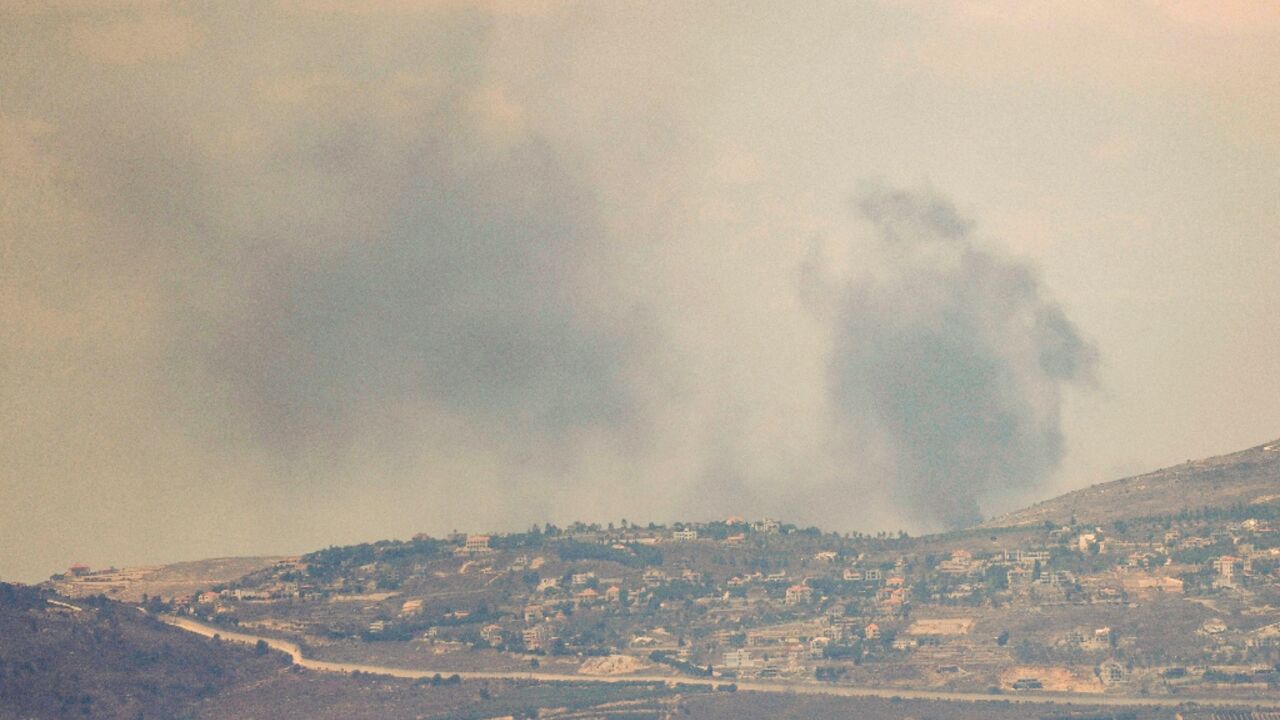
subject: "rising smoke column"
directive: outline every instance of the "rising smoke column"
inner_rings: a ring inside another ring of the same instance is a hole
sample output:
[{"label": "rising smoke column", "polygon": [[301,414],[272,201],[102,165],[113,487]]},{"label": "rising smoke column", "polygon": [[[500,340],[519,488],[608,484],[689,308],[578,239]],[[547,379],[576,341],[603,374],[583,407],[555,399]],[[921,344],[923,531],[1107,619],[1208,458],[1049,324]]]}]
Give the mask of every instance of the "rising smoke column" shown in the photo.
[{"label": "rising smoke column", "polygon": [[872,187],[861,194],[854,203],[859,216],[874,230],[871,268],[840,287],[833,310],[834,349],[829,368],[830,393],[847,448],[873,448],[888,457],[895,500],[927,521],[955,528],[979,521],[981,500],[1009,489],[1031,487],[1047,478],[1062,458],[1061,395],[1064,386],[1089,381],[1097,354],[1043,289],[1031,266],[977,245],[970,223],[959,217],[951,204],[931,193]]}]

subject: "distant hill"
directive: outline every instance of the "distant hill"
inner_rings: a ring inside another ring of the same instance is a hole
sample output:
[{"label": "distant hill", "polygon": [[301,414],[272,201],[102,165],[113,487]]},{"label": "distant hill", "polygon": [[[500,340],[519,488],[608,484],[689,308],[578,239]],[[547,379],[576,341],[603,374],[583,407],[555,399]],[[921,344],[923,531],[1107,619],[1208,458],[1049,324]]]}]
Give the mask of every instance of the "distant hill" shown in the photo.
[{"label": "distant hill", "polygon": [[1122,519],[1176,514],[1184,510],[1195,511],[1210,508],[1227,508],[1242,505],[1280,502],[1280,440],[1234,453],[1186,463],[1137,476],[1096,485],[1041,502],[1021,510],[986,521],[981,527],[1009,527],[1034,525],[1049,521],[1056,524],[1069,522],[1072,517],[1083,523],[1103,523]]},{"label": "distant hill", "polygon": [[84,574],[65,574],[54,576],[47,585],[59,594],[74,598],[104,595],[110,599],[133,603],[140,602],[146,597],[161,597],[168,598],[208,588],[213,585],[230,582],[251,573],[293,558],[281,557],[235,557],[208,559],[167,565],[95,570]]}]

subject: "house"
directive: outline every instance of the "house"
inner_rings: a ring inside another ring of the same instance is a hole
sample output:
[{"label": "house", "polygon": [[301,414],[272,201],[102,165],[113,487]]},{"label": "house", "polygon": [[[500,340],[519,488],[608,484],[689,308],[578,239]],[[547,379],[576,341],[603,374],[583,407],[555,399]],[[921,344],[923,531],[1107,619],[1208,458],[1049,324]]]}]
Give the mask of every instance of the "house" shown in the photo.
[{"label": "house", "polygon": [[591,588],[587,588],[577,592],[574,596],[575,600],[581,604],[593,604],[599,600],[599,593],[595,590]]},{"label": "house", "polygon": [[851,568],[847,568],[843,571],[842,576],[843,580],[848,581],[859,581],[863,579],[863,573],[857,570]]},{"label": "house", "polygon": [[823,657],[825,649],[831,644],[831,638],[826,636],[818,636],[810,639],[808,644],[809,656],[812,658],[819,658]]},{"label": "house", "polygon": [[725,537],[724,544],[731,545],[740,545],[744,543],[746,537],[744,533],[739,533]]},{"label": "house", "polygon": [[1125,679],[1125,667],[1116,661],[1108,661],[1103,663],[1098,670],[1098,677],[1104,685],[1110,685],[1121,682]]},{"label": "house", "polygon": [[1038,562],[1043,566],[1049,562],[1051,558],[1051,553],[1047,550],[1015,550],[1015,551],[1005,551],[1005,560],[1029,567],[1033,566]]},{"label": "house", "polygon": [[547,591],[556,588],[558,585],[558,578],[542,578],[537,585],[537,591]]},{"label": "house", "polygon": [[69,567],[69,573],[75,577],[81,577],[90,574],[91,570],[90,567],[84,564],[77,563]]},{"label": "house", "polygon": [[604,596],[605,600],[612,603],[620,602],[621,598],[621,588],[617,585],[612,585],[605,591]]},{"label": "house", "polygon": [[501,626],[496,624],[490,624],[483,626],[480,632],[481,638],[489,644],[495,646],[502,645],[504,641],[503,631]]},{"label": "house", "polygon": [[546,650],[550,645],[552,638],[551,628],[546,624],[541,624],[525,629],[522,633],[522,639],[525,647],[531,650]]},{"label": "house", "polygon": [[422,611],[423,599],[411,599],[403,602],[399,614],[403,617],[417,614]]},{"label": "house", "polygon": [[589,584],[596,577],[594,572],[587,571],[589,572],[575,573],[571,575],[571,584],[576,587]]},{"label": "house", "polygon": [[1251,631],[1246,641],[1246,647],[1255,648],[1271,648],[1280,647],[1280,623],[1274,623]]},{"label": "house", "polygon": [[864,627],[864,638],[868,640],[875,640],[881,638],[881,631],[878,625],[873,622]]},{"label": "house", "polygon": [[809,603],[812,599],[812,589],[803,584],[797,584],[787,588],[785,596],[785,605],[793,605]]},{"label": "house", "polygon": [[1136,551],[1129,554],[1126,559],[1126,565],[1135,568],[1150,568],[1155,555],[1150,552]]},{"label": "house", "polygon": [[643,580],[646,585],[659,585],[665,583],[667,579],[667,574],[656,568],[649,568],[642,575]]},{"label": "house", "polygon": [[690,529],[677,530],[672,533],[673,540],[678,541],[694,541],[698,539],[698,533],[696,529],[688,528]]},{"label": "house", "polygon": [[972,554],[965,550],[955,550],[949,559],[941,561],[938,565],[938,570],[945,574],[949,574],[960,575],[969,573],[973,566]]},{"label": "house", "polygon": [[1083,646],[1087,649],[1103,649],[1111,647],[1114,634],[1112,628],[1108,627],[1095,628],[1091,637],[1087,639]]},{"label": "house", "polygon": [[465,541],[464,549],[471,554],[477,554],[490,552],[490,537],[486,535],[468,535]]},{"label": "house", "polygon": [[1218,577],[1217,584],[1225,586],[1234,586],[1239,579],[1243,571],[1243,563],[1241,559],[1233,556],[1222,556],[1213,561],[1213,568]]},{"label": "house", "polygon": [[779,522],[772,519],[766,518],[752,524],[752,528],[754,531],[771,534],[779,532],[781,526]]},{"label": "house", "polygon": [[909,596],[909,590],[904,587],[898,587],[887,591],[881,599],[883,604],[890,607],[899,607],[907,603]]},{"label": "house", "polygon": [[1007,582],[1010,587],[1019,587],[1027,585],[1031,582],[1033,571],[1021,565],[1017,565],[1009,569],[1007,576]]},{"label": "house", "polygon": [[722,659],[722,666],[727,669],[744,669],[754,667],[755,663],[751,656],[750,650],[743,648],[724,652]]}]

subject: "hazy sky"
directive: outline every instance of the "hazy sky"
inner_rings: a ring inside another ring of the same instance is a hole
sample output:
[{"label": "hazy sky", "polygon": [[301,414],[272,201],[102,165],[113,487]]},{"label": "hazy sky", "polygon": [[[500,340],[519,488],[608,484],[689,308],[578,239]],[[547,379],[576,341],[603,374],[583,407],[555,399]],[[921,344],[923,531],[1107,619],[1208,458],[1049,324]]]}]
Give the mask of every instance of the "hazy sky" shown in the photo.
[{"label": "hazy sky", "polygon": [[426,531],[522,529],[532,523],[770,516],[842,530],[939,529],[1080,486],[1280,438],[1280,4],[1231,0],[1078,2],[486,3],[335,0],[169,3],[138,0],[0,2],[0,578],[38,579],[73,562],[131,564],[221,555],[285,553]]}]

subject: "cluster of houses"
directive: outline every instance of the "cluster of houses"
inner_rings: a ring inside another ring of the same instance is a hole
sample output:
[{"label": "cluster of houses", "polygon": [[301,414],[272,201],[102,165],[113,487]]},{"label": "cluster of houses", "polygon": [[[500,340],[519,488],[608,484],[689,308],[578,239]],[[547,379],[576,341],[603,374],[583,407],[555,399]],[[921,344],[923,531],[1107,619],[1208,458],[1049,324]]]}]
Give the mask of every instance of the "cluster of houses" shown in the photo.
[{"label": "cluster of houses", "polygon": [[[975,540],[928,554],[900,538],[865,541],[799,530],[770,519],[747,523],[733,517],[725,523],[611,527],[574,525],[526,548],[509,537],[454,535],[445,540],[445,552],[415,566],[414,577],[385,578],[386,566],[375,559],[321,580],[308,576],[306,562],[296,559],[257,581],[175,599],[193,612],[232,613],[236,608],[291,600],[359,598],[367,635],[397,637],[396,627],[414,627],[419,640],[536,653],[660,653],[699,666],[712,665],[739,677],[801,676],[853,660],[909,662],[959,674],[966,665],[1011,663],[1012,649],[974,628],[974,614],[991,616],[999,606],[1120,605],[1139,599],[1184,594],[1184,578],[1196,573],[1211,575],[1210,591],[1230,593],[1275,580],[1276,554],[1269,522],[1256,520],[1128,534],[1115,529],[1064,527],[1024,533],[1027,543],[984,548]],[[1127,641],[1109,626],[1101,625],[1061,629],[1047,647],[1099,656],[1096,674],[1101,683],[1123,683],[1125,667],[1107,665],[1107,658]],[[454,608],[444,624],[422,628],[432,585],[465,581],[460,596],[492,586],[507,588],[495,607],[470,619],[466,609]],[[1251,643],[1255,647],[1280,647],[1280,626],[1245,636],[1209,623],[1201,632],[1215,642]],[[571,544],[577,554],[560,558],[559,543]],[[1207,554],[1196,566],[1177,560]],[[1228,546],[1229,555],[1210,552]]]}]

